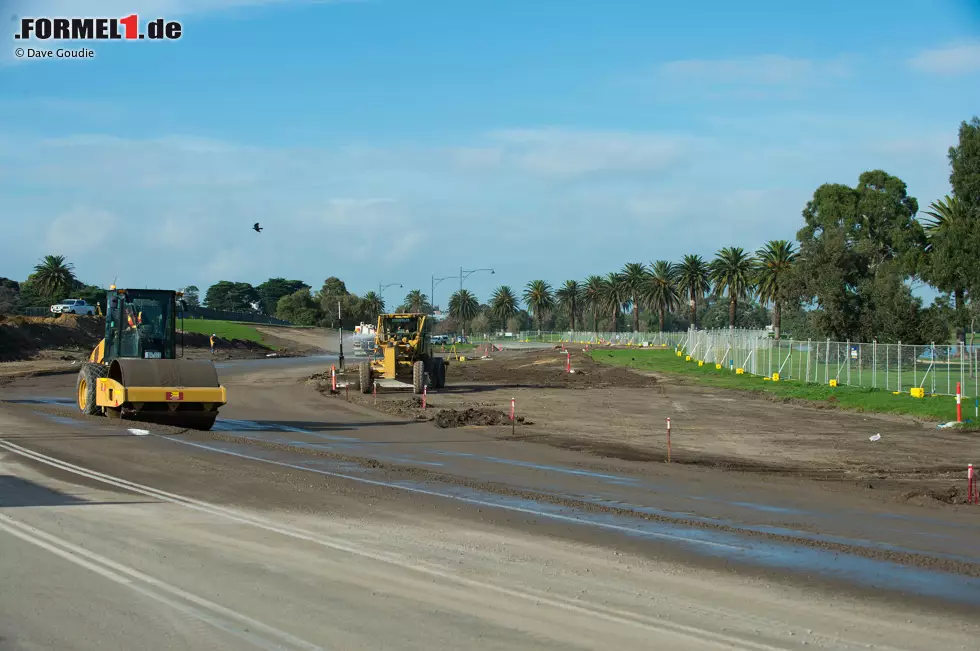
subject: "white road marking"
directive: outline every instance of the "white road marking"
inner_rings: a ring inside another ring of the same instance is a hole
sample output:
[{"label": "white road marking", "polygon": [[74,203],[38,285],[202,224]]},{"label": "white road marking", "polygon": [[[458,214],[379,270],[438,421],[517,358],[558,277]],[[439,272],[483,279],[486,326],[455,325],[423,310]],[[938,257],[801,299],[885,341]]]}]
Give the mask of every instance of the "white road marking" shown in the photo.
[{"label": "white road marking", "polygon": [[[12,535],[119,584],[233,635],[257,647],[271,651],[282,649],[282,642],[298,649],[313,651],[325,651],[322,647],[313,644],[242,614],[171,585],[104,557],[0,513],[0,529]],[[264,639],[254,632],[258,630],[277,641]]]},{"label": "white road marking", "polygon": [[[415,560],[410,562],[391,554],[366,551],[345,542],[297,528],[280,525],[260,517],[198,500],[170,493],[75,465],[28,449],[0,438],[0,448],[59,469],[178,505],[318,545],[470,587],[528,601],[536,605],[544,604],[562,610],[661,633],[665,632],[692,639],[703,644],[708,643],[727,649],[738,648],[748,651],[779,651],[780,648],[724,634],[675,623],[661,621],[640,614],[593,604],[585,606],[552,594],[502,586],[452,574],[438,568],[426,566]],[[551,515],[517,507],[501,507],[495,504],[460,498],[465,501],[529,513],[533,515],[590,524],[567,516]],[[403,488],[383,482],[323,471],[316,472],[386,487]],[[304,470],[311,469],[230,452],[238,457]],[[444,498],[448,496],[422,489],[404,488],[410,491]],[[162,438],[220,452],[225,451],[167,437]],[[627,527],[607,526],[632,531]]]}]

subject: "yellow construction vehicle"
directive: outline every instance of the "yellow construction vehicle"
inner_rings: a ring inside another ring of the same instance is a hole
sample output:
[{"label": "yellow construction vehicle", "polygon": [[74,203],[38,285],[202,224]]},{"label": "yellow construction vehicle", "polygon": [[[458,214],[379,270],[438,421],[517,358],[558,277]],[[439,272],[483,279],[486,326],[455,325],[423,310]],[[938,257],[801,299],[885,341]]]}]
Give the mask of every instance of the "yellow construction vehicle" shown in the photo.
[{"label": "yellow construction vehicle", "polygon": [[77,406],[83,414],[123,418],[209,431],[216,421],[219,407],[227,402],[226,389],[220,385],[214,364],[209,360],[182,360],[183,346],[178,350],[176,331],[177,314],[185,309],[182,293],[166,290],[123,290],[113,286],[107,294],[105,335],[79,371],[77,382]]},{"label": "yellow construction vehicle", "polygon": [[362,393],[370,393],[376,381],[380,387],[393,388],[412,388],[415,394],[421,394],[425,385],[434,388],[444,388],[447,363],[442,357],[434,356],[430,339],[431,324],[426,315],[418,313],[379,314],[374,343],[375,357],[369,361],[361,363],[358,370],[358,382]]}]

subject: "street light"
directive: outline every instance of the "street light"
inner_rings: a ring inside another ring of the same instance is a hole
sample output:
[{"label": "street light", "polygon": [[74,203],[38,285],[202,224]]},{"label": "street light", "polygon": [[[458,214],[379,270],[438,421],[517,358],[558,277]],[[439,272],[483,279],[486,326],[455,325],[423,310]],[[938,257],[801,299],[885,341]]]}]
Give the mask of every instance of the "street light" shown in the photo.
[{"label": "street light", "polygon": [[398,283],[383,284],[379,282],[379,292],[378,294],[383,304],[383,294],[384,290],[390,287],[397,286],[402,289],[402,284]]},{"label": "street light", "polygon": [[469,270],[465,270],[460,266],[460,272],[459,276],[460,284],[460,290],[464,289],[463,288],[463,281],[468,277],[474,273],[481,271],[489,271],[492,275],[496,272],[491,268],[484,268]]},{"label": "street light", "polygon": [[436,278],[433,274],[432,276],[431,285],[430,302],[434,310],[435,305],[435,301],[434,296],[435,287],[441,282],[448,279],[454,278],[456,276]]},{"label": "street light", "polygon": [[402,287],[402,285],[398,283],[383,284],[379,282],[379,297],[383,296],[383,291],[388,288],[394,286]]}]

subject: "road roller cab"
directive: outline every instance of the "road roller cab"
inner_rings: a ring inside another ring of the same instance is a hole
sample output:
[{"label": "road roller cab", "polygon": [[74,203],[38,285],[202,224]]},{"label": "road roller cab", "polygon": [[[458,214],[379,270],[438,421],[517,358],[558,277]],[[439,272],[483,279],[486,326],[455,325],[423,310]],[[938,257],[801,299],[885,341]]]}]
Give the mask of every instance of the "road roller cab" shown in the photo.
[{"label": "road roller cab", "polygon": [[83,414],[132,419],[181,427],[208,430],[213,426],[219,409],[227,401],[225,388],[220,385],[215,367],[210,360],[187,360],[182,358],[183,346],[179,345],[176,328],[177,316],[184,311],[181,293],[165,290],[120,290],[113,287],[107,294],[105,337],[93,351],[79,373],[77,385],[77,404]]}]

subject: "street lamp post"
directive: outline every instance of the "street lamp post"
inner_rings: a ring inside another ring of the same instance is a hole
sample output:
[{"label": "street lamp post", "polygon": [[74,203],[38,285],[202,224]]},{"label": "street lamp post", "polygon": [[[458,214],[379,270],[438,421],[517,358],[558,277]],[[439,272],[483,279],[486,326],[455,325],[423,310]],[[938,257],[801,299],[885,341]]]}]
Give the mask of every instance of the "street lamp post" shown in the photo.
[{"label": "street lamp post", "polygon": [[434,296],[435,287],[441,282],[448,279],[455,278],[455,276],[447,277],[436,278],[433,273],[431,280],[431,285],[430,302],[434,310],[435,305],[435,301]]},{"label": "street lamp post", "polygon": [[496,273],[493,268],[484,268],[469,270],[464,270],[461,266],[460,268],[459,278],[460,282],[459,289],[462,290],[463,288],[463,281],[468,277],[474,273],[481,271],[488,271],[492,274]]},{"label": "street lamp post", "polygon": [[400,288],[403,286],[399,283],[383,284],[379,282],[379,292],[378,294],[383,303],[383,291],[390,287],[397,286]]},{"label": "street lamp post", "polygon": [[341,308],[341,301],[337,300],[338,325],[339,353],[338,360],[340,371],[344,373],[344,365],[343,334]]}]

